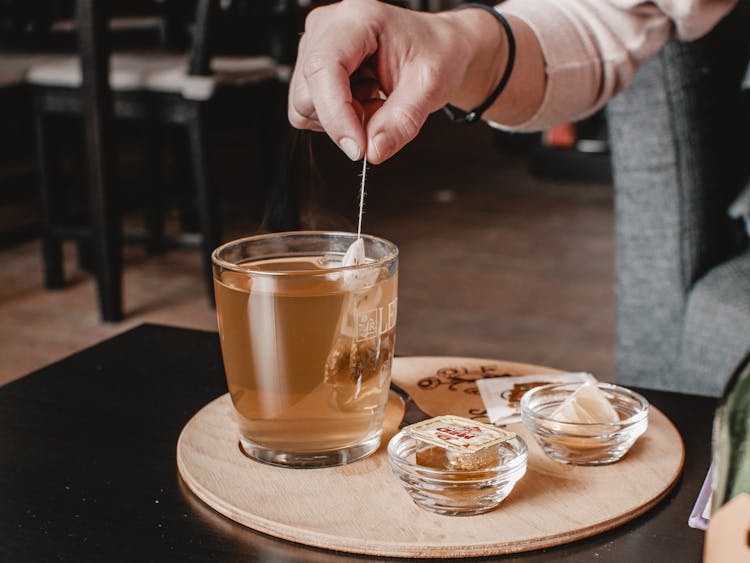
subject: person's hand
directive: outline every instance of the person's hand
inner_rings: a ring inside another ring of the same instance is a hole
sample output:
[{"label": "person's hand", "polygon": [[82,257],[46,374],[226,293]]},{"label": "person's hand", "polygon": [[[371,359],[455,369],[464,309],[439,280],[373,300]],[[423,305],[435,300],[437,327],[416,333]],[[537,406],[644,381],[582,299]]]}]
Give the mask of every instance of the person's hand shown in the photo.
[{"label": "person's hand", "polygon": [[[481,10],[465,10],[435,14],[422,13],[394,7],[374,0],[344,0],[340,3],[315,9],[307,17],[305,31],[300,41],[297,63],[290,84],[288,112],[291,124],[297,128],[324,131],[353,161],[362,158],[366,148],[368,161],[378,164],[390,157],[416,136],[429,114],[449,102],[467,109],[480,104],[494,88],[503,69],[504,57],[504,35],[495,19]],[[378,100],[375,94],[378,88],[385,94],[385,101]]]}]

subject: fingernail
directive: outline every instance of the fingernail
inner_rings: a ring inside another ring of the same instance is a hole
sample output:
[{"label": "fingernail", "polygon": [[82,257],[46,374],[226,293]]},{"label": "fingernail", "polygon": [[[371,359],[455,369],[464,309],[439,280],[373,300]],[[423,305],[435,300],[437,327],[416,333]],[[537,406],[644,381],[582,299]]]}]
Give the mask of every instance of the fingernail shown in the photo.
[{"label": "fingernail", "polygon": [[393,151],[394,146],[392,141],[388,135],[384,132],[380,132],[373,137],[372,143],[380,161],[382,162],[390,156]]},{"label": "fingernail", "polygon": [[346,137],[340,140],[339,146],[343,151],[351,160],[355,161],[360,159],[361,152],[359,147],[356,142],[349,138]]}]

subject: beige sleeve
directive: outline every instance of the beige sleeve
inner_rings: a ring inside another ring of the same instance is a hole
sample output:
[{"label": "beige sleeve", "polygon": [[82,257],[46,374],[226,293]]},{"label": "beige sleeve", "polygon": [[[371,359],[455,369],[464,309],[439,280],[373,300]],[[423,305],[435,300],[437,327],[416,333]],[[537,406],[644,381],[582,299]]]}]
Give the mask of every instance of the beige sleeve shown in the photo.
[{"label": "beige sleeve", "polygon": [[651,1],[625,0],[508,0],[496,8],[503,13],[511,14],[525,21],[535,33],[540,43],[545,60],[547,77],[545,93],[541,107],[528,121],[510,128],[497,124],[492,124],[501,128],[519,131],[532,131],[544,129],[561,122],[577,120],[594,112],[630,83],[639,65],[660,49],[672,33],[684,40],[694,39],[706,33],[733,8],[737,0],[655,0]]}]

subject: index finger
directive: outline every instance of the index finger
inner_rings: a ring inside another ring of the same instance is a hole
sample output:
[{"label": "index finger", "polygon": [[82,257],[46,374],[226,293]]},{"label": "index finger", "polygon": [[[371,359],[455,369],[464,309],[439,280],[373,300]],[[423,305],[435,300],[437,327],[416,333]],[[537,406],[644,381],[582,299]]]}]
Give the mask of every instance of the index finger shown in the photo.
[{"label": "index finger", "polygon": [[366,138],[364,128],[355,110],[349,79],[350,73],[340,57],[327,55],[319,51],[310,54],[304,64],[303,71],[319,122],[333,141],[353,160],[359,160],[364,153]]}]

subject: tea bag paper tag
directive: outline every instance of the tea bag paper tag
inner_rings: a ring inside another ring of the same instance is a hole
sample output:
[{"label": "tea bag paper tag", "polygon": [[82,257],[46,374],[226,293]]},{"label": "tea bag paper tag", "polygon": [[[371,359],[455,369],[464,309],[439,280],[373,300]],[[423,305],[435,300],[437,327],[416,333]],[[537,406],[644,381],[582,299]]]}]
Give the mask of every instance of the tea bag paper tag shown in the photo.
[{"label": "tea bag paper tag", "polygon": [[341,262],[341,266],[348,267],[364,263],[365,259],[365,255],[364,242],[362,238],[357,238],[348,248]]},{"label": "tea bag paper tag", "polygon": [[703,559],[705,563],[723,563],[728,562],[745,563],[750,562],[750,545],[748,545],[748,538],[750,534],[750,494],[742,493],[737,496],[714,512],[711,517],[706,534]]},{"label": "tea bag paper tag", "polygon": [[490,446],[495,445],[515,437],[515,433],[479,422],[456,416],[444,415],[416,423],[404,428],[404,431],[415,439],[453,451],[461,453],[473,453]]},{"label": "tea bag paper tag", "polygon": [[524,393],[532,388],[548,384],[557,383],[596,382],[594,375],[584,372],[568,373],[532,374],[528,375],[479,379],[476,383],[489,418],[492,424],[503,425],[521,421],[520,412],[520,400]]}]

